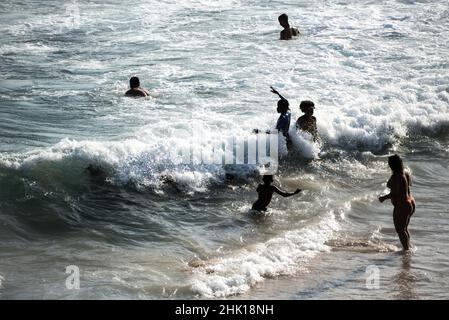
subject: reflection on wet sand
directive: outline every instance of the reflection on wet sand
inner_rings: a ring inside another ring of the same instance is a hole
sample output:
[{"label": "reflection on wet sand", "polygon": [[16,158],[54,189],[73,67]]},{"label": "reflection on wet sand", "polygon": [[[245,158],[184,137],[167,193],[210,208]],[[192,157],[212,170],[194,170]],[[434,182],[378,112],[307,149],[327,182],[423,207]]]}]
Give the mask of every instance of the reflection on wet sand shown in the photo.
[{"label": "reflection on wet sand", "polygon": [[393,276],[392,280],[394,285],[394,298],[397,299],[409,300],[412,299],[419,299],[419,296],[416,291],[415,285],[417,278],[411,270],[412,257],[412,253],[407,252],[403,254],[401,258],[402,266],[400,272]]}]

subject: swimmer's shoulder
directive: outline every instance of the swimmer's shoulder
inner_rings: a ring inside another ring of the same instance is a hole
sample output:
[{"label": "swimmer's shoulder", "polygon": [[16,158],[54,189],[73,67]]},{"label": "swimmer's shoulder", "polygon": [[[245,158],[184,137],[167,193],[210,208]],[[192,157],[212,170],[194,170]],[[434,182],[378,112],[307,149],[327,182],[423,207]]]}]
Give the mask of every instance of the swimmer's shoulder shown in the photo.
[{"label": "swimmer's shoulder", "polygon": [[129,89],[125,94],[126,96],[133,97],[145,97],[148,95],[141,89]]},{"label": "swimmer's shoulder", "polygon": [[280,40],[289,40],[289,38],[287,34],[286,35],[286,30],[282,30],[280,33]]},{"label": "swimmer's shoulder", "polygon": [[303,115],[299,117],[296,122],[299,126],[300,125],[304,122],[305,118],[305,115]]}]

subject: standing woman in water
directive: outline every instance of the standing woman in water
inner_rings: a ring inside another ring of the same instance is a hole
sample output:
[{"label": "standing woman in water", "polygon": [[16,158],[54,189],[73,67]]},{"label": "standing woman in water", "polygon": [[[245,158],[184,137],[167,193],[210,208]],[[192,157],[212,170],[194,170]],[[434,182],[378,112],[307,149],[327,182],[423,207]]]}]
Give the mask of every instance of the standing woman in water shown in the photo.
[{"label": "standing woman in water", "polygon": [[410,174],[404,170],[402,159],[397,155],[393,155],[388,158],[388,164],[392,171],[392,175],[387,183],[387,187],[392,191],[388,194],[378,198],[381,203],[390,198],[394,207],[393,214],[393,219],[395,227],[404,250],[409,250],[410,246],[410,234],[408,230],[410,219],[415,210],[415,201],[410,192],[411,180]]}]

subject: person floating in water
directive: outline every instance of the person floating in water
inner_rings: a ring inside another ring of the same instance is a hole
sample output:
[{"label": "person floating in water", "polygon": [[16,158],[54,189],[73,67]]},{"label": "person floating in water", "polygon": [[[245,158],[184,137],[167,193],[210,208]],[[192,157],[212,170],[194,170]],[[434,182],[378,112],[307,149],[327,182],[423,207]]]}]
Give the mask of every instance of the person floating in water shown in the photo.
[{"label": "person floating in water", "polygon": [[258,193],[258,198],[256,202],[252,206],[252,210],[261,211],[266,211],[267,207],[270,203],[274,192],[284,197],[289,197],[299,193],[302,190],[298,189],[292,193],[288,193],[280,190],[280,189],[273,185],[272,186],[273,180],[273,175],[264,175],[263,180],[264,184],[259,184],[256,190]]},{"label": "person floating in water", "polygon": [[140,81],[138,77],[131,77],[130,82],[130,90],[128,90],[125,94],[126,96],[135,97],[146,97],[150,95],[148,91],[143,88],[140,87]]},{"label": "person floating in water", "polygon": [[389,194],[378,197],[381,203],[390,198],[394,207],[393,216],[394,225],[404,250],[409,250],[410,246],[410,234],[408,230],[408,227],[411,217],[415,211],[416,206],[415,201],[411,194],[410,187],[412,185],[410,174],[404,170],[403,162],[399,155],[393,155],[388,158],[388,164],[392,171],[392,175],[387,183],[387,187],[392,190]]},{"label": "person floating in water", "polygon": [[301,102],[299,107],[300,109],[304,114],[304,115],[298,118],[296,123],[296,127],[298,130],[302,130],[307,132],[311,134],[313,138],[314,142],[318,140],[317,126],[316,119],[313,115],[315,107],[313,102],[311,101],[306,100]]},{"label": "person floating in water", "polygon": [[298,36],[299,32],[297,28],[291,28],[288,19],[288,15],[284,13],[278,17],[279,24],[285,29],[280,32],[280,40],[288,40],[292,39],[293,36]]}]

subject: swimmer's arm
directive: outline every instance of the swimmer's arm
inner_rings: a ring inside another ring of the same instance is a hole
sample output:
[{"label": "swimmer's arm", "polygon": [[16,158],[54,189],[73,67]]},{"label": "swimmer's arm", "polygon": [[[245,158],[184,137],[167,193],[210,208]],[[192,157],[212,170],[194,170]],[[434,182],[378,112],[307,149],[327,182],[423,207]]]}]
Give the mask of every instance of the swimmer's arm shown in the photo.
[{"label": "swimmer's arm", "polygon": [[378,199],[382,204],[385,200],[390,199],[391,199],[391,193],[388,194],[383,196],[380,196]]},{"label": "swimmer's arm", "polygon": [[298,188],[295,192],[291,193],[288,193],[281,190],[274,186],[273,187],[274,192],[275,192],[280,195],[284,197],[289,197],[297,194],[302,191],[299,189]]},{"label": "swimmer's arm", "polygon": [[407,181],[409,187],[412,186],[412,180],[411,176],[409,172],[405,172],[405,174]]},{"label": "swimmer's arm", "polygon": [[280,98],[280,99],[288,101],[288,100],[283,97],[280,93],[271,86],[270,88],[272,93],[273,93],[279,96]]}]

